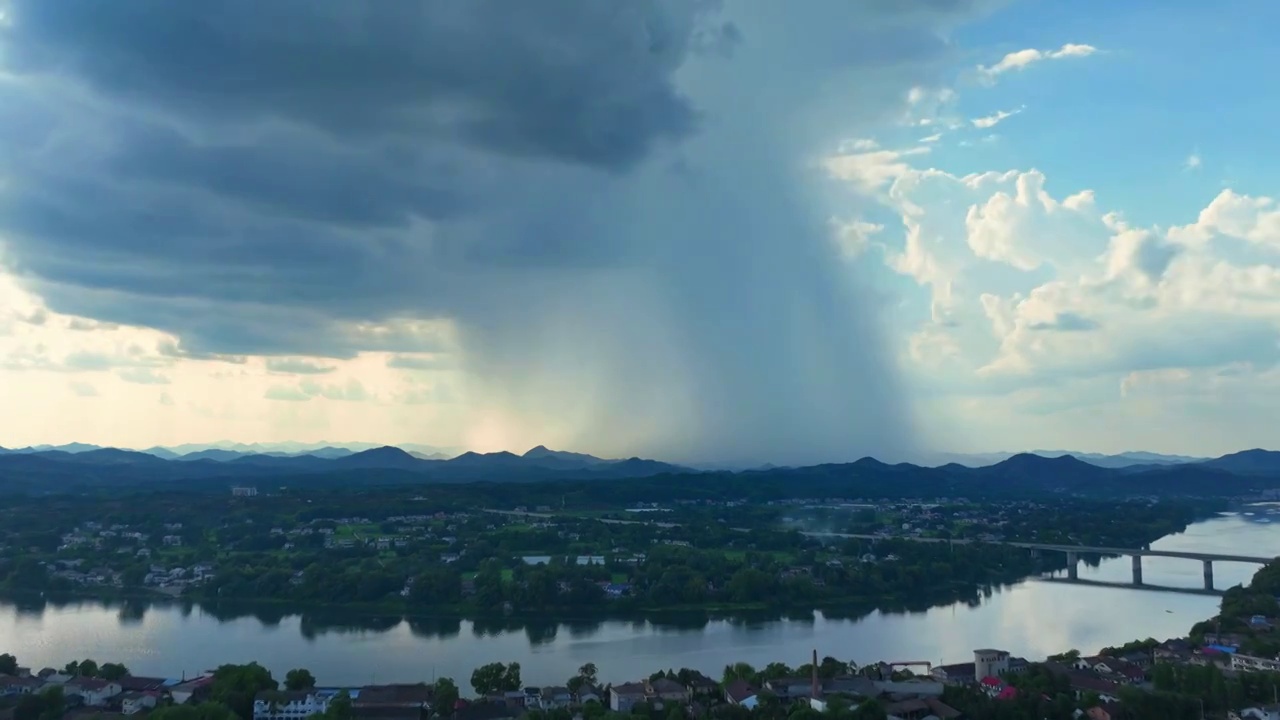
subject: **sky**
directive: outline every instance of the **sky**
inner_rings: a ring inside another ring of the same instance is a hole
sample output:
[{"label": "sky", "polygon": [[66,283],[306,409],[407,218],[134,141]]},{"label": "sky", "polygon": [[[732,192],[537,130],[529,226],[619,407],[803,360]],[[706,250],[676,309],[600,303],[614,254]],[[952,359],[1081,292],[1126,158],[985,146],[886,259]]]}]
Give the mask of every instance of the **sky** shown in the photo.
[{"label": "sky", "polygon": [[1213,455],[1272,444],[1270,429],[1280,395],[1280,186],[1265,158],[1280,156],[1272,73],[1280,52],[1265,33],[1280,17],[1273,3],[944,0],[778,3],[767,0],[584,0],[349,3],[342,0],[226,0],[217,10],[161,0],[0,0],[0,407],[0,447],[79,441],[133,448],[203,442],[364,441],[518,452],[538,444],[617,457],[640,455],[682,461],[815,462],[1038,448]]}]

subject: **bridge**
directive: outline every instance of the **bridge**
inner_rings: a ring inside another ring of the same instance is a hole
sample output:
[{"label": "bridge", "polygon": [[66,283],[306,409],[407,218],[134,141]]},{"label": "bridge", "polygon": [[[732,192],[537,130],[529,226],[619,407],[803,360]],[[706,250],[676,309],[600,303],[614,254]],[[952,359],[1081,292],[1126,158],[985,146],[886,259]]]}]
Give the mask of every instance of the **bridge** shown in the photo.
[{"label": "bridge", "polygon": [[1036,582],[1076,585],[1080,586],[1138,590],[1206,596],[1221,596],[1226,593],[1221,590],[1145,584],[1137,585],[1126,582],[1107,581],[1090,579],[1073,579],[1057,576],[1044,576],[1036,579]]},{"label": "bridge", "polygon": [[1081,553],[1117,556],[1128,556],[1132,558],[1133,586],[1143,586],[1141,557],[1167,557],[1201,561],[1203,565],[1204,590],[1214,591],[1213,561],[1246,563],[1265,565],[1277,558],[1271,557],[1181,551],[1069,545],[995,540],[927,538],[858,534],[801,532],[806,536],[820,538],[860,539],[873,540],[907,540],[921,542],[960,544],[969,544],[973,543],[1002,545],[1027,549],[1037,556],[1044,551],[1064,553],[1067,557],[1068,580],[1078,580],[1078,558]]}]

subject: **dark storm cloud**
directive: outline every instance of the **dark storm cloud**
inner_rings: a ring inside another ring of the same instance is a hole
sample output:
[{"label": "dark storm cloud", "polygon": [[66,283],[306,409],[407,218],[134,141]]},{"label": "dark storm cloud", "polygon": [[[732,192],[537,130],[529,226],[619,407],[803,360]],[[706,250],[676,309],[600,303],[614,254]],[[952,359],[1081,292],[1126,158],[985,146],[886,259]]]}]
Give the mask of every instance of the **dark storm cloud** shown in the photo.
[{"label": "dark storm cloud", "polygon": [[[43,287],[55,310],[150,325],[183,334],[191,348],[238,353],[298,351],[348,356],[353,348],[326,348],[306,307],[353,320],[406,312],[436,316],[456,314],[470,284],[458,278],[471,266],[567,265],[608,263],[617,249],[588,235],[558,202],[543,211],[540,199],[587,192],[599,172],[616,173],[640,160],[657,142],[681,139],[693,129],[694,110],[671,80],[689,52],[733,42],[732,30],[700,20],[716,3],[649,1],[621,4],[557,0],[535,4],[424,2],[349,3],[342,0],[222,3],[214,14],[196,4],[131,0],[109,3],[16,1],[8,6],[13,25],[3,36],[5,64],[26,81],[1,88],[7,112],[0,156],[21,180],[0,196],[0,214],[21,268],[60,285],[143,296],[86,302],[83,293]],[[296,308],[301,332],[280,333],[234,322],[214,306],[224,300]],[[145,297],[186,298],[193,316],[181,320]],[[467,215],[486,218],[482,228],[459,223],[445,232],[427,225]]]},{"label": "dark storm cloud", "polygon": [[695,113],[669,82],[671,73],[681,65],[695,36],[695,19],[708,3],[686,1],[609,3],[557,0],[515,4],[505,0],[348,2],[344,0],[223,0],[214,10],[202,3],[138,0],[104,3],[97,0],[13,0],[10,14],[17,28],[6,48],[6,62],[19,73],[73,72],[99,90],[127,102],[146,103],[189,118],[239,122],[280,118],[346,137],[435,135],[507,153],[622,168],[641,160],[657,139],[682,137],[693,129]]},{"label": "dark storm cloud", "polygon": [[433,353],[446,349],[437,335],[402,323],[369,333],[358,328],[399,318],[453,320],[463,344],[460,362],[477,379],[477,393],[540,428],[540,418],[563,413],[580,418],[580,440],[597,448],[758,460],[832,459],[906,446],[911,424],[871,304],[842,274],[822,222],[806,205],[792,163],[893,109],[913,83],[932,82],[948,26],[974,12],[974,3],[816,0],[802,4],[671,0],[599,1],[411,0],[225,0],[214,5],[163,0],[10,0],[0,53],[11,79],[0,81],[0,154],[7,180],[0,197],[0,228],[17,271],[56,311],[156,328],[178,335],[172,356],[240,361],[250,354],[350,357],[361,351]]}]

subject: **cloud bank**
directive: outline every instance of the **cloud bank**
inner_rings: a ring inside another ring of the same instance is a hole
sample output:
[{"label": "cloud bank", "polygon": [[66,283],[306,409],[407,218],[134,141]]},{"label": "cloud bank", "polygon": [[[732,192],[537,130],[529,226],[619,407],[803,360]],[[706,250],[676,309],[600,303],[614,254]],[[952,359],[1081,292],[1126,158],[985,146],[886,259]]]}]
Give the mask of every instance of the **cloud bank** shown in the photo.
[{"label": "cloud bank", "polygon": [[[900,455],[912,447],[912,421],[878,322],[879,302],[856,287],[842,266],[806,163],[868,123],[902,111],[908,88],[930,86],[950,52],[945,31],[982,10],[979,3],[940,1],[847,3],[827,0],[782,8],[776,3],[644,0],[620,5],[587,0],[359,3],[336,0],[227,1],[214,13],[192,3],[9,0],[0,42],[0,102],[15,110],[0,117],[0,227],[10,267],[58,313],[160,330],[180,339],[172,354],[211,359],[270,354],[276,374],[325,375],[326,363],[300,358],[350,358],[366,352],[453,354],[465,372],[472,427],[500,445],[541,440],[608,453],[792,462]],[[361,399],[363,386],[306,381],[267,390],[277,400]],[[162,376],[131,371],[131,382],[160,382]]]}]

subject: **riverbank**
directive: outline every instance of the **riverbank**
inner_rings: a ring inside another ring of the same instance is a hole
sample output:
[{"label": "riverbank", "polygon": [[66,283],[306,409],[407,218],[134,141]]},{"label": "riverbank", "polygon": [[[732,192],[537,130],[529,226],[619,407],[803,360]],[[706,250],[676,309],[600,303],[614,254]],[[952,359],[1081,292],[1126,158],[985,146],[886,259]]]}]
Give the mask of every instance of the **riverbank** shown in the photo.
[{"label": "riverbank", "polygon": [[[1095,649],[1136,638],[1184,636],[1192,624],[1216,614],[1219,598],[1209,596],[1045,583],[1031,579],[971,593],[948,605],[904,603],[891,611],[852,605],[820,611],[741,611],[714,616],[705,612],[621,614],[614,617],[575,613],[462,618],[429,613],[405,614],[221,601],[206,606],[181,600],[120,600],[107,604],[73,599],[56,603],[41,599],[0,602],[0,648],[22,648],[33,665],[49,665],[73,657],[117,658],[138,673],[161,674],[174,666],[193,674],[227,661],[257,659],[279,674],[293,667],[308,667],[327,683],[410,682],[441,675],[464,676],[474,667],[498,659],[521,662],[530,682],[555,684],[585,662],[597,662],[604,678],[619,682],[650,673],[654,664],[693,667],[712,674],[739,660],[761,667],[781,658],[798,665],[817,647],[821,652],[861,663],[890,658],[963,663],[975,647],[995,646],[1025,657],[1044,657],[1067,648]],[[1245,554],[1280,554],[1280,528],[1231,514],[1200,522],[1151,544],[1156,549]],[[1148,558],[1144,563],[1145,581],[1152,585],[1195,588],[1202,586],[1200,563],[1167,558]],[[1129,559],[1109,559],[1079,568],[1081,579],[1126,583],[1132,577]],[[1248,582],[1256,567],[1226,563],[1214,567],[1221,588]]]},{"label": "riverbank", "polygon": [[0,592],[0,597],[30,606],[41,601],[64,605],[79,602],[98,602],[108,606],[117,603],[144,603],[199,607],[218,615],[218,608],[243,608],[253,615],[255,609],[270,609],[269,615],[285,616],[319,612],[361,616],[397,616],[405,619],[424,618],[493,621],[507,618],[534,619],[539,623],[566,621],[628,619],[673,616],[725,619],[740,616],[781,618],[811,616],[816,612],[845,619],[857,619],[878,611],[887,613],[918,612],[955,603],[978,602],[984,596],[1047,572],[1063,569],[1064,564],[1046,565],[1042,563],[1032,572],[993,572],[993,581],[984,584],[951,583],[944,587],[931,587],[912,593],[882,593],[878,595],[853,595],[806,602],[728,602],[654,605],[620,600],[593,606],[556,606],[537,608],[509,608],[502,611],[485,611],[471,604],[447,604],[423,607],[405,601],[351,602],[300,601],[280,598],[247,598],[223,599],[188,593],[180,595],[145,589],[116,588],[105,586],[72,588],[68,590],[40,592],[6,589]]}]

